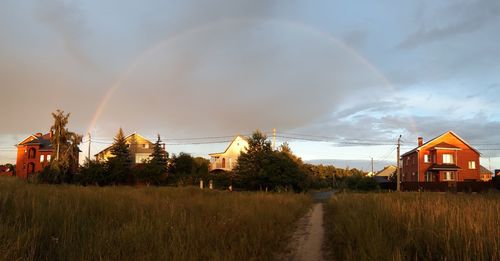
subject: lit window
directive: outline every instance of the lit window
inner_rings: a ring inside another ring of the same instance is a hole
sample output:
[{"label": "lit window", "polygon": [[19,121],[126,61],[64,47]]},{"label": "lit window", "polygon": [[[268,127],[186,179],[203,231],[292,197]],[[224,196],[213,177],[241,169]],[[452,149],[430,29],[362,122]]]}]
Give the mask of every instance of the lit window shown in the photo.
[{"label": "lit window", "polygon": [[469,169],[476,169],[476,164],[475,163],[477,162],[473,161],[469,161]]},{"label": "lit window", "polygon": [[425,163],[429,163],[430,162],[429,159],[429,155],[425,154],[427,155],[424,155],[424,161]]},{"label": "lit window", "polygon": [[445,181],[449,181],[454,180],[455,173],[450,171],[446,171],[445,173],[444,171],[444,179]]},{"label": "lit window", "polygon": [[50,161],[51,159],[51,155],[47,155],[46,159],[48,160],[46,161]]},{"label": "lit window", "polygon": [[426,172],[425,179],[426,182],[430,182],[433,181],[433,177],[432,172]]},{"label": "lit window", "polygon": [[40,162],[44,162],[45,160],[45,155],[41,155],[40,158]]},{"label": "lit window", "polygon": [[443,154],[443,164],[451,164],[455,163],[453,161],[453,155],[451,154]]}]

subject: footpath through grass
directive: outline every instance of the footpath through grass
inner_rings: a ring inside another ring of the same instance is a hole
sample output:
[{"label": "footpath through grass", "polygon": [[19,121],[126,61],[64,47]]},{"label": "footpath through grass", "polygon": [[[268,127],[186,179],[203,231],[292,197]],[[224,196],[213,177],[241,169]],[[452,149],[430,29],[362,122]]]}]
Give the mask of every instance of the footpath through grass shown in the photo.
[{"label": "footpath through grass", "polygon": [[331,201],[325,206],[326,246],[334,259],[339,260],[500,260],[500,194],[473,195],[469,194],[411,193],[360,194],[354,193],[342,193],[333,197]]},{"label": "footpath through grass", "polygon": [[208,260],[270,260],[286,246],[286,241],[293,231],[295,223],[311,206],[310,196],[303,194],[236,193],[202,190],[195,188],[168,188],[94,187],[31,185],[12,178],[0,178],[0,257],[4,260]]}]

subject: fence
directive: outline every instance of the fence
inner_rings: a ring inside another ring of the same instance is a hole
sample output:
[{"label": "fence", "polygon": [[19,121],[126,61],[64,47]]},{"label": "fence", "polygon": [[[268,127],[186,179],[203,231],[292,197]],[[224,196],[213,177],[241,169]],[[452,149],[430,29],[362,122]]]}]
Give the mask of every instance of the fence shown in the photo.
[{"label": "fence", "polygon": [[[401,191],[418,191],[441,192],[484,192],[496,189],[500,191],[500,182],[488,181],[490,182],[470,181],[466,181],[462,182],[405,182],[401,183]],[[380,183],[381,189],[390,190],[396,190],[396,182]]]}]

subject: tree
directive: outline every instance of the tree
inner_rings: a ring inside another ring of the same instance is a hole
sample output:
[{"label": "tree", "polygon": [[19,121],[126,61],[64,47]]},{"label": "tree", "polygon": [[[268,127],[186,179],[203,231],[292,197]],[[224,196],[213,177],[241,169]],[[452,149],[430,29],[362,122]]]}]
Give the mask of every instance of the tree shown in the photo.
[{"label": "tree", "polygon": [[161,176],[167,172],[168,153],[163,149],[161,139],[158,133],[158,138],[156,142],[153,147],[153,151],[150,156],[150,160],[142,166],[138,167],[137,171],[137,175],[140,180],[148,184],[159,185],[161,180]]},{"label": "tree", "polygon": [[87,159],[81,168],[78,175],[76,175],[76,182],[84,186],[89,185],[97,185],[101,186],[108,185],[110,181],[109,178],[109,173],[106,168],[106,164],[100,162]]},{"label": "tree", "polygon": [[178,156],[174,155],[171,160],[169,171],[169,175],[171,176],[171,181],[180,184],[189,184],[193,185],[197,183],[200,179],[205,179],[208,175],[209,160],[199,157],[194,158],[189,154],[181,152]]},{"label": "tree", "polygon": [[61,182],[71,183],[74,175],[76,174],[78,167],[78,160],[79,149],[78,147],[82,140],[82,136],[73,132],[69,131],[66,127],[69,121],[70,113],[65,114],[64,111],[58,110],[52,114],[55,123],[51,126],[50,130],[52,134],[51,143],[54,150],[50,164],[39,176],[39,180],[42,182],[53,183],[63,183]]},{"label": "tree", "polygon": [[153,147],[153,151],[151,155],[151,158],[150,163],[156,166],[162,170],[164,172],[168,171],[167,170],[167,164],[169,155],[168,154],[163,148],[161,138],[159,134],[158,133],[158,138],[156,142]]},{"label": "tree", "polygon": [[109,172],[110,184],[122,184],[130,182],[131,175],[132,159],[130,153],[129,148],[126,142],[124,134],[121,127],[114,139],[114,142],[112,146],[110,151],[113,156],[107,161],[107,167]]},{"label": "tree", "polygon": [[291,152],[290,148],[286,145],[282,145],[279,152],[271,150],[271,143],[267,141],[267,137],[259,131],[255,131],[248,139],[248,151],[242,152],[238,159],[238,162],[234,170],[234,175],[239,186],[247,189],[256,190],[268,189],[278,191],[292,189],[296,191],[302,191],[307,189],[308,185],[306,173],[302,167],[302,161]]}]

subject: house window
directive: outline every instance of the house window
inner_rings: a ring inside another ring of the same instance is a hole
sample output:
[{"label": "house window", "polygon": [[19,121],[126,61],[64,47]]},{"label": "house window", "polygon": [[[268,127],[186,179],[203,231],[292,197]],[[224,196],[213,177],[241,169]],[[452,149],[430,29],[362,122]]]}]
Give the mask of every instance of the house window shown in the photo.
[{"label": "house window", "polygon": [[429,155],[427,154],[425,154],[424,157],[424,163],[428,163],[431,161],[429,159]]},{"label": "house window", "polygon": [[450,171],[445,171],[444,174],[444,180],[447,181],[451,181],[455,179],[455,173]]},{"label": "house window", "polygon": [[51,155],[47,155],[46,160],[49,161],[51,160]]},{"label": "house window", "polygon": [[451,164],[455,163],[453,161],[453,155],[451,154],[443,154],[443,164]]},{"label": "house window", "polygon": [[34,148],[30,148],[28,151],[28,158],[33,159],[36,157],[36,150]]},{"label": "house window", "polygon": [[468,166],[469,164],[469,169],[476,169],[476,164],[475,163],[477,162],[473,161],[469,161]]},{"label": "house window", "polygon": [[408,167],[410,159],[410,158],[408,156],[406,164]]},{"label": "house window", "polygon": [[41,155],[40,158],[40,162],[44,162],[45,160],[45,155]]},{"label": "house window", "polygon": [[430,182],[433,181],[433,177],[432,172],[426,172],[425,176],[425,180],[426,182]]}]

